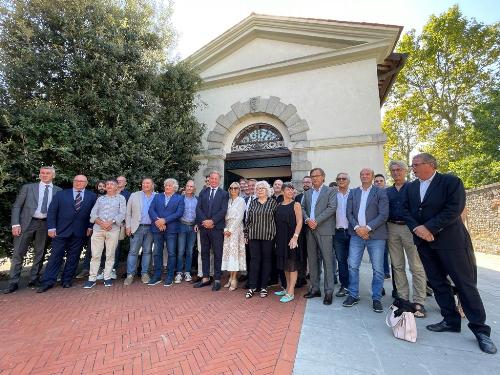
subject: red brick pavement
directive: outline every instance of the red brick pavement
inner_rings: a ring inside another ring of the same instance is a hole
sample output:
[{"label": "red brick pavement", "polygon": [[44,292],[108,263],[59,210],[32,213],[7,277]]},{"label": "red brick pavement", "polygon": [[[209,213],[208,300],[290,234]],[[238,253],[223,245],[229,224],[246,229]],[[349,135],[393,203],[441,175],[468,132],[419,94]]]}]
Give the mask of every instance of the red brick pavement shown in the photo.
[{"label": "red brick pavement", "polygon": [[185,283],[167,288],[160,285],[149,287],[137,281],[127,288],[119,282],[109,289],[100,284],[89,290],[83,290],[80,283],[69,289],[55,288],[43,294],[37,294],[33,290],[23,289],[13,295],[0,295],[0,374],[22,375],[27,374],[110,374],[291,374],[293,367],[306,302],[300,292],[294,302],[283,304],[272,294],[263,300],[257,295],[247,301],[244,297],[244,290],[212,292],[209,288],[195,289]]}]

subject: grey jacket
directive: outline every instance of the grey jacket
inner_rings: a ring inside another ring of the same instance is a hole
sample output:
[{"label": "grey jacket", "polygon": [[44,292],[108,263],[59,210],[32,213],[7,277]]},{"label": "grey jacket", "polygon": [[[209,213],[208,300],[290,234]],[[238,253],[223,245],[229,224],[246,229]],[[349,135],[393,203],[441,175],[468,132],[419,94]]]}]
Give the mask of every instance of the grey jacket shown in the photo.
[{"label": "grey jacket", "polygon": [[[337,203],[336,192],[337,194],[337,189],[328,187],[323,185],[317,200],[314,213],[315,219],[318,225],[315,231],[321,235],[334,235],[335,231],[335,227]],[[301,205],[303,214],[304,226],[306,220],[310,218],[311,212],[311,207],[313,187],[304,193]]]},{"label": "grey jacket", "polygon": [[[365,214],[367,226],[368,226],[373,230],[369,233],[370,239],[378,239],[382,240],[388,238],[387,226],[386,224],[389,214],[389,204],[387,195],[385,189],[381,189],[375,186],[372,186],[367,199]],[[354,189],[351,189],[348,197],[346,213],[349,224],[348,230],[350,235],[355,235],[354,227],[358,226],[358,216],[361,200],[361,188],[359,187]]]},{"label": "grey jacket", "polygon": [[[36,183],[31,183],[23,185],[11,209],[11,225],[20,225],[23,232],[29,225],[38,205],[39,183]],[[52,199],[56,193],[62,190],[59,186],[53,185],[52,192]]]}]

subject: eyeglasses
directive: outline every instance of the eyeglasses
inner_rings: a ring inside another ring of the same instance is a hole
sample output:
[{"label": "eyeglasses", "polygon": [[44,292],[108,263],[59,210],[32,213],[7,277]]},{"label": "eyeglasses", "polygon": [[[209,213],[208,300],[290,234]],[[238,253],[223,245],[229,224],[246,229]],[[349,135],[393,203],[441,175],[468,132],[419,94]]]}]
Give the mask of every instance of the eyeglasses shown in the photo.
[{"label": "eyeglasses", "polygon": [[391,174],[393,172],[400,172],[405,170],[401,168],[393,168],[395,169],[390,169]]},{"label": "eyeglasses", "polygon": [[430,164],[426,162],[421,162],[423,163],[415,163],[409,166],[412,168],[415,168],[421,165],[426,164]]},{"label": "eyeglasses", "polygon": [[348,179],[345,177],[337,177],[336,180],[339,181],[343,181]]}]

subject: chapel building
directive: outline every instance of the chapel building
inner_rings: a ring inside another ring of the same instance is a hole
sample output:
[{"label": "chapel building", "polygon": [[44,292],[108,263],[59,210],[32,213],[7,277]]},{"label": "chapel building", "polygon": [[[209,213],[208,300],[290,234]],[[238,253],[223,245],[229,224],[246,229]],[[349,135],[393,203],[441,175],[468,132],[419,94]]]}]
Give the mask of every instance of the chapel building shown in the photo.
[{"label": "chapel building", "polygon": [[359,171],[364,167],[372,167],[376,173],[384,172],[383,147],[386,138],[381,129],[381,107],[398,73],[404,64],[406,56],[393,52],[402,30],[402,26],[251,14],[245,19],[191,55],[187,60],[198,68],[203,84],[199,94],[201,102],[195,117],[207,126],[203,141],[203,151],[198,157],[202,165],[195,177],[196,186],[202,186],[209,171],[215,169],[223,173],[225,187],[242,177],[264,179],[271,183],[277,178],[293,181],[299,189],[302,178],[307,175],[312,167],[322,167],[326,173],[326,183],[332,182],[340,171],[350,173],[353,187],[359,185]]}]

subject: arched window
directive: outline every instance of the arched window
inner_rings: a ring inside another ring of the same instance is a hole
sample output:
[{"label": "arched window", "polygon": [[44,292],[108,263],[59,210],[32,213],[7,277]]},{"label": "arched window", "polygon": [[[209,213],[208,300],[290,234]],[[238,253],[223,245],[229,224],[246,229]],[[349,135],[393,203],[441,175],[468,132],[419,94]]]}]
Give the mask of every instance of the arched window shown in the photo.
[{"label": "arched window", "polygon": [[283,137],[279,131],[271,125],[262,123],[259,123],[248,126],[239,133],[233,142],[231,149],[232,152],[252,151],[261,150],[277,149],[285,147]]}]

